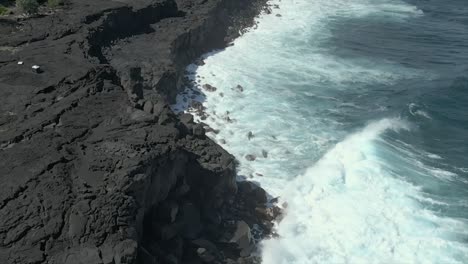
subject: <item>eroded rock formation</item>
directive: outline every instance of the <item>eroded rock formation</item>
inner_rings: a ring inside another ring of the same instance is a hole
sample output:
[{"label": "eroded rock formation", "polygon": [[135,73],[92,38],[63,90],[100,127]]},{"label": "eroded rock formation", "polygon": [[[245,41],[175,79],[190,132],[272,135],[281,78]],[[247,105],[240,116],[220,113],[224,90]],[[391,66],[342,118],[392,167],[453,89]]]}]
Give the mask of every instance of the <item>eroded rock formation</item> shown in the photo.
[{"label": "eroded rock formation", "polygon": [[[239,261],[235,252],[229,260],[220,243],[233,252],[239,251],[222,238],[227,232],[226,223],[234,221],[243,214],[228,210],[239,195],[235,178],[235,159],[205,135],[203,126],[192,122],[190,118],[179,118],[168,108],[168,103],[173,102],[180,86],[185,66],[203,53],[224,46],[242,26],[249,24],[262,5],[261,1],[205,0],[141,0],[137,1],[75,0],[55,13],[27,19],[1,18],[0,62],[0,263],[190,263]],[[42,71],[38,73],[31,70],[32,65],[39,65]]]}]

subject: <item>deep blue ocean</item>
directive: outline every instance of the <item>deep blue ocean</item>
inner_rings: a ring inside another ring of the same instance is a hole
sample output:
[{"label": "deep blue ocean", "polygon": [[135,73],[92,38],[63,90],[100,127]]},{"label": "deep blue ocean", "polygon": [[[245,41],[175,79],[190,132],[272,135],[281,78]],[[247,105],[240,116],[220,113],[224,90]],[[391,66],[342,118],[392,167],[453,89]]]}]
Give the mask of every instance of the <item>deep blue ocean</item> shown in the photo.
[{"label": "deep blue ocean", "polygon": [[[240,160],[239,178],[257,182],[286,205],[286,216],[277,227],[280,237],[262,243],[263,262],[267,264],[350,263],[468,263],[468,0],[273,0],[280,7],[271,14],[258,17],[259,26],[235,41],[232,47],[205,56],[205,65],[200,67],[190,66],[195,81],[201,86],[208,83],[218,88],[216,92],[205,92],[201,99],[207,108],[208,118],[205,122],[222,132],[210,135]],[[191,98],[189,89],[180,99],[179,106],[184,104],[182,97]],[[244,158],[249,154],[258,156],[254,162]],[[254,136],[249,140],[247,136],[250,131]]]}]

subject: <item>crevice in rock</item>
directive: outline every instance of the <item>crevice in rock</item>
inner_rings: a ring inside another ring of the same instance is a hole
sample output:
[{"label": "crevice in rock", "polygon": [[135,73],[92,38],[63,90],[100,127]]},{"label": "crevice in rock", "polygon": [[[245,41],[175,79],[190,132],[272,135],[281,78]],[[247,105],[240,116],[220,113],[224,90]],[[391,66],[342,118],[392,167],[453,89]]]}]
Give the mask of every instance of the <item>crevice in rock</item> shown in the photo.
[{"label": "crevice in rock", "polygon": [[[89,47],[88,54],[99,59],[101,64],[107,64],[109,63],[102,50],[118,40],[137,35],[150,33],[154,31],[150,26],[164,18],[184,16],[184,13],[178,10],[176,2],[173,0],[166,0],[160,3],[156,3],[136,11],[135,11],[130,7],[125,7],[118,9],[109,11],[104,14],[101,19],[102,21],[97,28],[94,28],[88,38]],[[88,21],[89,22],[93,21],[97,15],[93,15]]]}]

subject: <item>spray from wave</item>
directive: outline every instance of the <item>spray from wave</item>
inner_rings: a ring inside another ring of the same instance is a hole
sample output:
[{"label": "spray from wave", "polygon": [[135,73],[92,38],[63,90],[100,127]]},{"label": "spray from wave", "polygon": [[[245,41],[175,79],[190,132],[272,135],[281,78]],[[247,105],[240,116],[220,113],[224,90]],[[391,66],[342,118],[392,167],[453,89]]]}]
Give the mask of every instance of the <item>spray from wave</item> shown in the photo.
[{"label": "spray from wave", "polygon": [[264,242],[263,259],[267,264],[320,263],[462,263],[468,255],[468,250],[458,239],[457,234],[466,234],[468,228],[465,222],[437,216],[432,212],[424,208],[421,202],[425,199],[419,188],[403,180],[399,175],[395,175],[380,153],[378,145],[381,134],[388,130],[396,131],[409,128],[408,124],[398,119],[384,119],[373,123],[339,143],[303,175],[293,180],[281,196],[288,203],[286,216],[278,226],[280,238]]},{"label": "spray from wave", "polygon": [[[432,154],[433,149],[421,148],[418,126],[424,122],[437,122],[437,112],[426,109],[425,104],[410,98],[413,82],[433,78],[433,73],[406,63],[397,63],[377,57],[361,55],[370,50],[372,55],[383,55],[376,51],[384,52],[385,58],[397,57],[407,59],[410,53],[404,49],[376,49],[375,43],[391,42],[391,33],[408,26],[405,22],[427,15],[417,7],[400,0],[284,0],[272,2],[279,5],[280,9],[273,9],[273,15],[261,17],[257,29],[236,40],[234,45],[205,58],[205,66],[189,68],[198,91],[180,96],[175,110],[182,111],[190,107],[193,98],[200,99],[207,110],[204,116],[196,116],[196,120],[206,123],[217,132],[208,135],[222,145],[240,161],[239,173],[247,179],[259,182],[270,194],[287,202],[286,216],[278,226],[279,238],[265,241],[262,252],[264,264],[358,263],[466,263],[468,255],[466,242],[468,238],[466,217],[456,212],[468,208],[462,186],[456,189],[461,181],[458,173],[466,173],[466,167],[451,171],[447,157],[441,150]],[[362,43],[356,34],[368,34],[360,29],[368,27],[376,34],[377,42],[371,37]],[[207,92],[200,96],[206,83],[217,88],[216,92]],[[377,120],[354,134],[348,134],[369,120]],[[402,110],[409,121],[398,119],[381,119],[389,116],[400,116]],[[356,32],[349,38],[336,36],[336,32]],[[346,48],[345,56],[339,55],[336,43]],[[256,161],[246,161],[246,155],[256,155]],[[244,89],[235,89],[240,84]]]}]

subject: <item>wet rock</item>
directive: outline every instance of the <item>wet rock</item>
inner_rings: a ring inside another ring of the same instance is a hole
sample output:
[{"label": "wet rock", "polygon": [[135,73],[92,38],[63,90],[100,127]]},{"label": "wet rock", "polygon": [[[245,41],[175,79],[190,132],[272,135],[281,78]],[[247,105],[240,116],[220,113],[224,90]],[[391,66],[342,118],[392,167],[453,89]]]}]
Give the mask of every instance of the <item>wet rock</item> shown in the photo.
[{"label": "wet rock", "polygon": [[205,65],[204,59],[202,58],[197,59],[194,63],[194,64],[198,66],[202,66]]},{"label": "wet rock", "polygon": [[224,139],[220,139],[219,142],[221,144],[226,144],[226,140]]},{"label": "wet rock", "polygon": [[204,136],[205,134],[205,130],[202,124],[197,124],[193,126],[193,135],[198,136]]},{"label": "wet rock", "polygon": [[217,88],[209,84],[205,84],[201,87],[204,87],[202,88],[208,92],[214,92],[218,89]]},{"label": "wet rock", "polygon": [[240,85],[237,85],[235,88],[235,90],[239,92],[243,92],[244,91],[244,87]]},{"label": "wet rock", "polygon": [[276,17],[282,17],[282,15],[280,14],[276,14]]},{"label": "wet rock", "polygon": [[243,182],[238,183],[238,187],[239,191],[240,192],[245,196],[246,200],[246,201],[251,202],[256,205],[257,204],[265,204],[267,201],[267,195],[266,191],[255,184],[251,182],[247,181],[243,181]]},{"label": "wet rock", "polygon": [[265,158],[269,157],[268,156],[268,152],[266,150],[262,150],[262,156]]},{"label": "wet rock", "polygon": [[245,156],[245,159],[249,161],[255,161],[256,160],[256,156],[252,154],[249,154]]},{"label": "wet rock", "polygon": [[247,135],[247,137],[250,141],[254,136],[254,135],[250,130]]},{"label": "wet rock", "polygon": [[282,209],[277,206],[273,206],[272,209],[272,219],[276,220],[277,222],[281,222],[282,218],[283,220],[284,215]]},{"label": "wet rock", "polygon": [[201,112],[205,110],[206,109],[201,102],[196,101],[192,101],[191,105],[190,107],[197,111]]},{"label": "wet rock", "polygon": [[215,134],[217,134],[221,131],[218,129],[214,129],[208,126],[205,126],[204,128],[206,132],[207,133],[211,132]]},{"label": "wet rock", "polygon": [[231,119],[229,116],[225,116],[224,119],[226,122],[231,123],[235,122],[235,119]]}]

